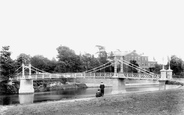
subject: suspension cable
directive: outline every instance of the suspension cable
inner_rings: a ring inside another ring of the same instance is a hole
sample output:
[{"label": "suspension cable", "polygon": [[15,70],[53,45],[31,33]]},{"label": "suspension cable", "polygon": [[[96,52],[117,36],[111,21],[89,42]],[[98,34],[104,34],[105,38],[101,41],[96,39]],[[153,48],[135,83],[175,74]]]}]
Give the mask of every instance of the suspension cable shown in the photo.
[{"label": "suspension cable", "polygon": [[124,60],[123,61],[121,60],[117,60],[121,63],[123,63],[135,69],[140,70],[145,73],[148,74],[150,74],[155,75],[155,74],[144,69],[139,67],[140,66],[137,66],[131,63]]},{"label": "suspension cable", "polygon": [[[50,74],[50,73],[44,71],[34,67],[35,66],[31,66],[32,69],[31,70],[35,72],[40,72]],[[29,69],[29,67],[27,66],[25,66],[25,69]]]},{"label": "suspension cable", "polygon": [[86,73],[91,72],[89,71],[94,71],[94,70],[104,66],[107,64],[112,63],[110,62],[112,61],[108,62],[104,64],[94,68],[89,70],[83,71]]},{"label": "suspension cable", "polygon": [[147,70],[133,64],[127,61],[123,60],[124,61],[122,62],[122,60],[117,60],[122,63],[124,63],[127,65],[128,63],[128,67],[130,65],[134,67],[136,68],[134,69],[138,69],[149,73],[155,74],[154,73],[147,71]]},{"label": "suspension cable", "polygon": [[[95,72],[108,67],[111,66],[112,66],[113,62],[112,64],[105,66],[96,70],[90,72]],[[87,72],[86,71],[86,73],[87,73]]]},{"label": "suspension cable", "polygon": [[140,67],[133,64],[124,60],[123,61],[123,62],[121,61],[123,60],[117,60],[122,63],[126,64],[126,65],[138,70],[142,70],[144,72],[148,72],[148,73],[150,72],[146,70],[141,68]]},{"label": "suspension cable", "polygon": [[37,71],[45,73],[49,73],[50,74],[49,72],[46,72],[37,68],[33,67],[35,66],[30,66],[34,69],[36,69],[34,71],[36,72]]},{"label": "suspension cable", "polygon": [[23,67],[21,65],[19,68],[14,71],[16,72],[21,68]]}]

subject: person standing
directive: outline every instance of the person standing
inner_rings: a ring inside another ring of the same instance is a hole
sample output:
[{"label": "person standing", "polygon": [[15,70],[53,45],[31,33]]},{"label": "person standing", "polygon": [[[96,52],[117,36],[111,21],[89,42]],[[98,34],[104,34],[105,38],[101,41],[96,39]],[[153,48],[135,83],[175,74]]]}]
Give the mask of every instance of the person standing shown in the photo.
[{"label": "person standing", "polygon": [[103,97],[104,93],[105,85],[104,86],[103,82],[101,82],[100,87],[101,94]]}]

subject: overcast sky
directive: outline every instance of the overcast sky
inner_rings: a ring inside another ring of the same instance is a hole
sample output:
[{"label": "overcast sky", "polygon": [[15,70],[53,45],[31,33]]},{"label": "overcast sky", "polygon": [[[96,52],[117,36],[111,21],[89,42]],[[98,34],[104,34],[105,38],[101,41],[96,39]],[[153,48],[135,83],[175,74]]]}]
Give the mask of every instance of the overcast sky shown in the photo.
[{"label": "overcast sky", "polygon": [[66,46],[72,49],[78,54],[80,52],[87,52],[93,54],[99,50],[94,45],[104,45],[107,51],[113,51],[117,49],[124,51],[137,50],[137,52],[143,53],[150,57],[155,57],[155,59],[161,62],[164,56],[165,60],[167,56],[174,55],[184,59],[184,6],[184,0],[110,0],[51,0],[29,0],[31,1],[23,0],[0,0],[0,47],[9,45],[12,52],[12,57],[15,58],[21,53],[25,53],[33,56],[39,54],[51,59],[57,55],[57,50],[55,49],[61,45]]}]

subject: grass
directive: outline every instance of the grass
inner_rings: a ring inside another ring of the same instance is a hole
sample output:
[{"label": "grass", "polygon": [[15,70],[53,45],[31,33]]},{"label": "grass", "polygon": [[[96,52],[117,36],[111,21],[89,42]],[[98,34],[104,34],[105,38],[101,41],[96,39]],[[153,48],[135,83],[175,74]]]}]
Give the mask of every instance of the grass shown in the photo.
[{"label": "grass", "polygon": [[176,89],[166,90],[151,92],[129,93],[124,94],[112,95],[106,95],[103,97],[97,98],[93,98],[86,100],[77,100],[65,102],[59,101],[34,104],[25,105],[9,106],[7,110],[4,111],[6,115],[183,115],[184,113],[184,89],[183,87],[179,89]]}]

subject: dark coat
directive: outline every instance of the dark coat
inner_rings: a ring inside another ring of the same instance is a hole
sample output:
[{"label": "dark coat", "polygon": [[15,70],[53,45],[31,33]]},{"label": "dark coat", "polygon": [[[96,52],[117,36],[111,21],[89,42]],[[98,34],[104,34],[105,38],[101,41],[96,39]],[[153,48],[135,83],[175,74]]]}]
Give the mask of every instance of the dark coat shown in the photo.
[{"label": "dark coat", "polygon": [[104,84],[100,84],[100,89],[103,97],[104,93],[105,85]]},{"label": "dark coat", "polygon": [[100,89],[103,90],[105,89],[105,85],[104,84],[100,84]]}]

